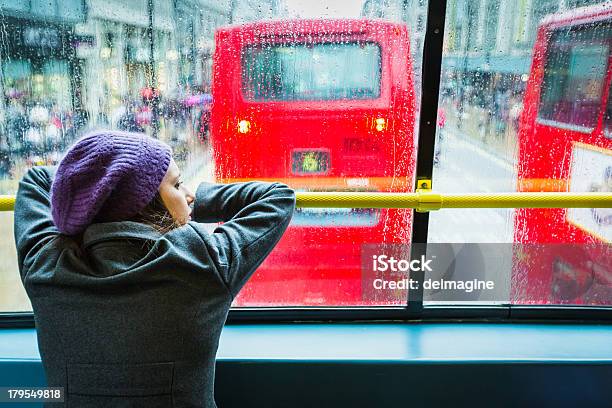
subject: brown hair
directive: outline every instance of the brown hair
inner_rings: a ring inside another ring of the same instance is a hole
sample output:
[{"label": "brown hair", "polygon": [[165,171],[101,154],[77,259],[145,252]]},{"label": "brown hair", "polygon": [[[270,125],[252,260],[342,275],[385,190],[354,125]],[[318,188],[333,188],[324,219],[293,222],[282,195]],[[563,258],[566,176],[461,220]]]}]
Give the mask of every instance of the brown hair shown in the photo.
[{"label": "brown hair", "polygon": [[140,213],[133,217],[130,221],[140,222],[152,226],[163,235],[164,234],[172,230],[181,226],[180,224],[176,222],[167,209],[158,191],[153,199]]}]

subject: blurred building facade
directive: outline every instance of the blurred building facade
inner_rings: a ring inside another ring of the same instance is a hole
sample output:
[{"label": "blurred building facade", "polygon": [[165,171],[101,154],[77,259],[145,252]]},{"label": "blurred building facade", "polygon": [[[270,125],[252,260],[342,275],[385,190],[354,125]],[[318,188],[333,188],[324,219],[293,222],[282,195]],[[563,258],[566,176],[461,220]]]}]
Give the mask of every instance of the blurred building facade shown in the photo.
[{"label": "blurred building facade", "polygon": [[447,10],[445,44],[442,73],[442,102],[450,113],[448,122],[455,126],[455,131],[485,144],[510,161],[515,153],[517,144],[516,140],[523,97],[530,71],[533,49],[539,25],[547,15],[605,2],[601,0],[449,0]]},{"label": "blurred building facade", "polygon": [[[85,0],[33,0],[28,2],[13,0],[0,0],[0,7],[0,90],[0,173],[4,173],[10,161],[7,152],[11,150],[30,150],[34,143],[39,141],[40,132],[37,130],[51,121],[61,125],[63,132],[70,132],[74,123],[62,122],[66,112],[81,108],[80,92],[83,86],[78,58],[76,54],[78,44],[87,40],[76,33],[75,26],[86,20],[87,8]],[[47,140],[39,142],[57,146],[61,141],[57,130]]]},{"label": "blurred building facade", "polygon": [[[511,156],[516,144],[516,136],[523,95],[530,68],[537,27],[546,15],[605,2],[607,0],[447,0],[447,9],[441,83],[441,109],[450,126],[455,126],[455,132],[462,133],[488,145],[493,145],[506,156]],[[362,17],[381,19],[406,23],[411,34],[411,42],[415,71],[415,85],[420,86],[423,39],[425,34],[428,2],[424,0],[365,0],[362,11]]]},{"label": "blurred building facade", "polygon": [[186,151],[193,149],[199,134],[201,113],[206,107],[204,102],[211,91],[212,63],[215,30],[220,26],[274,18],[283,15],[284,4],[281,0],[0,0],[0,179],[4,176],[15,177],[14,170],[20,168],[21,163],[53,164],[72,141],[87,129],[99,127],[145,132],[166,139]]},{"label": "blurred building facade", "polygon": [[420,89],[422,60],[422,52],[425,32],[427,21],[427,10],[428,4],[427,0],[366,0],[363,5],[362,12],[362,17],[373,19],[381,19],[394,22],[402,22],[406,24],[410,35],[410,39],[411,53],[413,57],[416,90]]},{"label": "blurred building facade", "polygon": [[[272,18],[282,12],[281,0],[132,0],[128,2],[120,0],[34,0],[27,2],[16,0],[0,0],[0,15],[3,25],[12,29],[2,30],[0,57],[3,65],[0,90],[6,97],[5,87],[13,94],[20,93],[54,99],[66,109],[84,109],[92,120],[102,119],[128,99],[139,98],[143,88],[155,87],[164,95],[191,92],[193,88],[209,90],[214,48],[214,33],[217,27],[229,24]],[[51,96],[54,87],[61,89]]]},{"label": "blurred building facade", "polygon": [[[156,87],[163,93],[167,93],[176,88],[178,81],[178,63],[173,9],[171,3],[161,0],[139,0],[128,3],[118,0],[88,0],[87,5],[88,16],[85,22],[77,24],[75,30],[79,35],[92,37],[93,42],[80,44],[77,49],[77,57],[82,68],[82,81],[84,85],[81,94],[83,104],[93,123],[113,122],[115,111],[125,104],[128,99],[137,100],[144,88]],[[153,15],[151,28],[149,22],[149,14]]]},{"label": "blurred building facade", "polygon": [[281,17],[284,15],[285,7],[283,0],[230,0],[231,20],[231,24],[239,24],[254,21],[270,19]]},{"label": "blurred building facade", "polygon": [[[447,6],[444,66],[444,70],[478,71],[492,74],[513,75],[520,76],[528,72],[531,59],[531,52],[539,22],[548,14],[584,6],[605,2],[605,0],[448,0]],[[365,0],[361,16],[368,18],[374,18],[406,23],[411,34],[411,42],[415,63],[420,68],[422,49],[427,20],[427,0]]]},{"label": "blurred building facade", "polygon": [[534,43],[538,25],[546,15],[579,7],[606,2],[602,0],[448,0],[445,51],[445,69],[453,68],[464,71],[477,71],[502,74],[519,75],[528,73],[532,49]]}]

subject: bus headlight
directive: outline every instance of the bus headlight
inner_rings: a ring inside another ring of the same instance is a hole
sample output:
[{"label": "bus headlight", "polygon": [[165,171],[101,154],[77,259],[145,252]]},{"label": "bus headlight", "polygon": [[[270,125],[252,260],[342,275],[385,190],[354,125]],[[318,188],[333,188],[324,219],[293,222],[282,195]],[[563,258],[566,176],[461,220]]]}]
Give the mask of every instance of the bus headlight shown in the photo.
[{"label": "bus headlight", "polygon": [[376,130],[380,132],[386,129],[387,125],[387,123],[386,119],[382,118],[379,118],[375,119],[375,126]]},{"label": "bus headlight", "polygon": [[238,123],[238,132],[244,134],[248,133],[249,132],[251,128],[251,124],[250,121],[246,120],[240,120]]}]

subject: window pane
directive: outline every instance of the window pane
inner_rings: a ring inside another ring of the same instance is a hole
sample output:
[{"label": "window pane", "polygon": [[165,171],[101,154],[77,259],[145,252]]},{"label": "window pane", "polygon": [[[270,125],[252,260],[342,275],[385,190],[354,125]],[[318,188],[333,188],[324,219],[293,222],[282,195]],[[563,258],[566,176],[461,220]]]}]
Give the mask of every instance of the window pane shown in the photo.
[{"label": "window pane", "polygon": [[609,54],[610,26],[596,26],[578,30],[560,31],[555,33],[551,41],[546,64],[539,118],[593,129],[597,123],[601,100],[605,79]]},{"label": "window pane", "polygon": [[[214,179],[207,126],[210,109],[211,72],[204,69],[212,64],[213,40],[216,27],[230,23],[229,1],[205,2],[198,3],[195,14],[192,2],[160,0],[149,2],[141,0],[120,1],[76,0],[50,2],[5,0],[0,2],[0,194],[15,195],[19,181],[27,169],[35,165],[56,165],[71,144],[86,133],[98,129],[113,129],[144,132],[170,144],[186,183],[193,187],[201,181]],[[1,214],[0,226],[6,239],[0,246],[0,311],[30,310],[30,304],[20,282],[13,239],[13,214],[6,212]],[[215,19],[219,24],[208,24],[207,19]],[[149,28],[149,15],[153,16],[153,25]]]},{"label": "window pane", "polygon": [[[450,0],[447,11],[434,170],[433,189],[444,193],[567,192],[609,191],[612,165],[612,140],[610,136],[609,102],[603,100],[612,74],[609,67],[612,14],[607,1],[530,1]],[[442,210],[430,214],[429,243],[454,243],[455,265],[444,278],[493,280],[500,292],[482,291],[467,300],[467,304],[551,304],[612,305],[611,227],[609,209],[488,209]],[[457,300],[426,291],[425,298],[429,303],[464,304]]]},{"label": "window pane", "polygon": [[[187,185],[193,189],[202,181],[236,182],[249,180],[282,181],[299,191],[411,191],[414,185],[415,143],[427,1],[420,0],[283,0],[152,0],[73,0],[54,3],[48,8],[42,0],[27,2],[0,0],[0,194],[16,194],[18,182],[29,167],[41,164],[56,165],[69,146],[87,132],[97,129],[118,129],[146,133],[170,144]],[[298,209],[288,232],[236,300],[236,306],[307,306],[406,305],[406,290],[374,292],[364,284],[361,246],[369,244],[410,242],[412,211],[350,208],[346,209]],[[20,310],[30,307],[19,283],[13,242],[5,239],[0,273],[6,293],[20,293],[16,299],[0,295],[1,310]],[[5,220],[6,236],[11,236],[12,221]]]},{"label": "window pane", "polygon": [[323,43],[308,46],[304,44],[283,46],[279,45],[250,47],[245,48],[242,67],[244,92],[248,99],[265,101],[280,100],[286,101],[303,100],[374,99],[380,95],[380,50],[378,45],[370,44]]}]

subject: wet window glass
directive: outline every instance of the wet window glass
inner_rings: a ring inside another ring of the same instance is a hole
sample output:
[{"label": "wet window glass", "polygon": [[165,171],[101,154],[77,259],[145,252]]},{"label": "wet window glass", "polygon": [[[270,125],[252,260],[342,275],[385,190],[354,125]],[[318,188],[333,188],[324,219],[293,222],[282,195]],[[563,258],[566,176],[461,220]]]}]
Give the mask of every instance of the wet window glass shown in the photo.
[{"label": "wet window glass", "polygon": [[[612,189],[612,140],[610,136],[610,109],[604,99],[611,75],[609,67],[612,14],[608,2],[595,0],[535,1],[448,0],[432,184],[434,191],[446,193],[567,192],[603,192]],[[452,244],[441,248],[441,254],[452,254],[455,261],[434,276],[447,281],[491,282],[495,288],[464,291],[463,296],[455,296],[439,288],[425,289],[425,305],[537,304],[542,305],[612,305],[611,260],[612,225],[609,209],[490,209],[449,209],[429,213],[428,242],[433,245]]]},{"label": "wet window glass", "polygon": [[[194,190],[201,181],[226,183],[256,180],[284,182],[299,192],[413,192],[415,179],[424,44],[428,4],[425,0],[93,0],[39,1],[0,0],[0,195],[14,195],[23,174],[34,165],[57,165],[69,147],[80,137],[94,130],[113,129],[144,133],[170,144],[186,185]],[[604,0],[448,0],[433,168],[432,190],[443,193],[570,192],[600,192],[612,189],[612,150],[610,102],[603,99],[611,76],[609,63],[612,13]],[[435,284],[424,291],[425,304],[535,304],[612,305],[611,224],[610,209],[490,209],[432,211],[429,217],[428,241],[446,264],[425,278],[443,282],[470,282],[478,288],[453,297]],[[233,302],[235,307],[336,306],[405,306],[409,296],[405,283],[406,271],[393,267],[384,256],[409,257],[414,212],[395,209],[298,208],[284,237]],[[0,245],[0,311],[32,310],[19,279],[14,242],[5,239]],[[0,212],[0,235],[13,237],[13,212]]]},{"label": "wet window glass", "polygon": [[[421,57],[427,18],[427,1],[339,0],[99,0],[35,1],[0,0],[0,194],[14,195],[25,170],[36,165],[57,165],[67,150],[80,137],[94,130],[113,129],[144,133],[170,144],[186,185],[194,190],[201,181],[227,183],[254,180],[284,182],[297,191],[413,191],[417,116],[420,97]],[[283,240],[258,269],[238,297],[233,306],[371,306],[406,305],[407,289],[372,290],[373,277],[364,275],[361,254],[363,245],[410,242],[413,212],[406,210],[339,208],[333,209],[299,208]],[[14,243],[9,239],[0,245],[0,311],[31,310],[19,279]],[[13,212],[1,212],[0,233],[12,238]]]},{"label": "wet window glass", "polygon": [[597,125],[607,69],[612,31],[609,25],[597,26],[553,33],[548,53],[544,76],[539,118],[545,120],[592,129]]},{"label": "wet window glass", "polygon": [[374,44],[323,43],[319,44],[281,45],[245,48],[243,60],[243,93],[250,99],[266,101],[278,100],[287,101],[307,100],[370,99],[378,98],[380,91],[380,73],[381,59],[379,46]]}]

